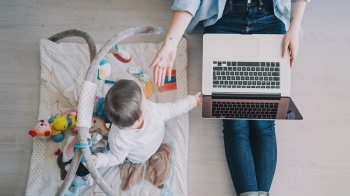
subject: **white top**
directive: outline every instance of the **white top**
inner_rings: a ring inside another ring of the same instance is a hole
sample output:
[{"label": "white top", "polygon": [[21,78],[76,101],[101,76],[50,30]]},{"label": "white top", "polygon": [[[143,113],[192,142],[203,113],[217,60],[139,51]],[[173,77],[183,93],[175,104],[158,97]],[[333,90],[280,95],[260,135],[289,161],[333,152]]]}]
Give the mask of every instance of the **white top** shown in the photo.
[{"label": "white top", "polygon": [[143,128],[139,129],[126,130],[120,129],[116,126],[112,126],[109,133],[108,139],[110,150],[104,153],[97,153],[98,159],[96,166],[96,168],[116,165],[123,163],[126,158],[133,163],[142,163],[147,161],[158,149],[162,143],[165,131],[165,121],[185,113],[194,108],[197,104],[195,97],[190,95],[183,99],[170,103],[155,103],[147,100],[148,110],[143,116],[144,122]]}]

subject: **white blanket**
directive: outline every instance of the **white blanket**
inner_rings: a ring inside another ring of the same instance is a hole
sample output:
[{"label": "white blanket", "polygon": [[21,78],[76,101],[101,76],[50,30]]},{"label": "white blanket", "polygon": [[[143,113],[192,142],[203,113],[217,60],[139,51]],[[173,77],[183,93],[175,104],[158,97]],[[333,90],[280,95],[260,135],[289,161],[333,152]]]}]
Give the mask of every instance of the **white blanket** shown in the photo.
[{"label": "white blanket", "polygon": [[[55,43],[44,39],[40,41],[41,63],[41,76],[40,105],[38,119],[48,119],[54,115],[65,115],[69,112],[74,109],[74,103],[72,91],[74,85],[81,83],[89,65],[89,52],[86,44],[66,43]],[[164,141],[172,146],[174,152],[172,156],[172,166],[171,175],[162,190],[150,184],[147,180],[143,180],[128,191],[121,191],[119,187],[121,183],[118,166],[109,168],[99,169],[104,179],[115,191],[121,195],[187,195],[187,164],[189,129],[189,117],[187,113],[175,119],[169,120],[166,124],[166,133]],[[30,172],[27,186],[26,195],[53,195],[62,183],[59,173],[60,171],[56,163],[57,156],[54,152],[58,149],[62,150],[67,138],[67,136],[71,134],[71,130],[64,131],[65,137],[64,141],[57,143],[50,138],[46,140],[34,138],[33,145],[33,150],[30,167]],[[131,79],[137,81],[141,87],[145,86],[136,77],[127,72],[129,67],[141,67],[144,72],[150,76],[151,81],[153,81],[153,69],[148,68],[156,53],[160,48],[162,43],[138,43],[134,44],[121,44],[120,47],[129,53],[132,57],[132,61],[126,64],[119,61],[109,52],[104,58],[112,65],[112,75],[107,79],[116,81],[118,78]],[[188,95],[187,84],[187,44],[184,37],[180,42],[174,67],[176,70],[177,90],[160,92],[157,86],[154,85],[154,91],[152,95],[149,99],[155,102],[167,102],[182,98]],[[80,191],[81,195],[104,195],[99,187],[95,184],[92,186],[86,186]],[[111,85],[103,82],[96,79],[94,82],[98,84],[100,90],[100,94],[104,96]],[[98,121],[93,129],[99,126],[102,126],[102,122]],[[97,43],[97,51],[103,46]]]}]

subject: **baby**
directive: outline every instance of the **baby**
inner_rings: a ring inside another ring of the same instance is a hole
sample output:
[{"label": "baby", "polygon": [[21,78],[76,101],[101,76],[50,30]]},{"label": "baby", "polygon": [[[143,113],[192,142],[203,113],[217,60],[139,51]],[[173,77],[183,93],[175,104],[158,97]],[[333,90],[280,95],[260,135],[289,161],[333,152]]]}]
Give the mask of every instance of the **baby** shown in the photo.
[{"label": "baby", "polygon": [[183,99],[170,103],[155,103],[146,99],[141,89],[134,80],[121,80],[111,87],[104,100],[104,111],[107,117],[113,124],[109,133],[108,139],[110,150],[104,153],[97,153],[91,156],[97,168],[116,165],[123,163],[126,158],[133,163],[142,163],[147,161],[158,149],[162,143],[165,131],[165,121],[187,112],[197,106],[202,106],[202,99],[199,98],[200,92],[194,95],[190,95]]}]

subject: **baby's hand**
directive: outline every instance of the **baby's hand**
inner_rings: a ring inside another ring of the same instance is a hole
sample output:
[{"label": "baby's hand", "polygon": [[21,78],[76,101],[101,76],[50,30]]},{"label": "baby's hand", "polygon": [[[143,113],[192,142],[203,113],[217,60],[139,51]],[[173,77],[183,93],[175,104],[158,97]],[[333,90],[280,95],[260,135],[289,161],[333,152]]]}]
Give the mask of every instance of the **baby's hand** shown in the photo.
[{"label": "baby's hand", "polygon": [[197,92],[194,96],[197,102],[197,106],[202,106],[202,99],[198,96],[202,93],[201,92]]},{"label": "baby's hand", "polygon": [[93,161],[96,166],[98,159],[98,157],[96,155],[93,155],[91,156]]}]

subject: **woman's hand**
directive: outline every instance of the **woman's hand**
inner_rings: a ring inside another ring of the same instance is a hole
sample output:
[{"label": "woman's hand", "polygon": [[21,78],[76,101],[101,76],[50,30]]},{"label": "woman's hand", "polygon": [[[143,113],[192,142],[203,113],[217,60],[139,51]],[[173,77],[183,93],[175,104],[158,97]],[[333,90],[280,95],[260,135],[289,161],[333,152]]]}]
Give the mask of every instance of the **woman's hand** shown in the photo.
[{"label": "woman's hand", "polygon": [[[289,30],[288,30],[284,37],[282,49],[282,57],[284,58],[287,52],[291,52],[290,53],[290,67],[292,67],[295,62],[298,52],[299,48],[298,33],[298,31],[291,29]],[[288,50],[289,48],[289,51]]]},{"label": "woman's hand", "polygon": [[198,96],[200,96],[201,92],[197,92],[194,96],[197,102],[197,106],[202,106],[202,99]]},{"label": "woman's hand", "polygon": [[154,80],[155,83],[159,86],[165,85],[164,84],[165,77],[167,74],[169,81],[171,77],[172,68],[175,60],[177,47],[174,47],[167,45],[166,42],[158,52],[155,58],[151,64],[150,63],[149,68],[154,68],[153,74]]}]

